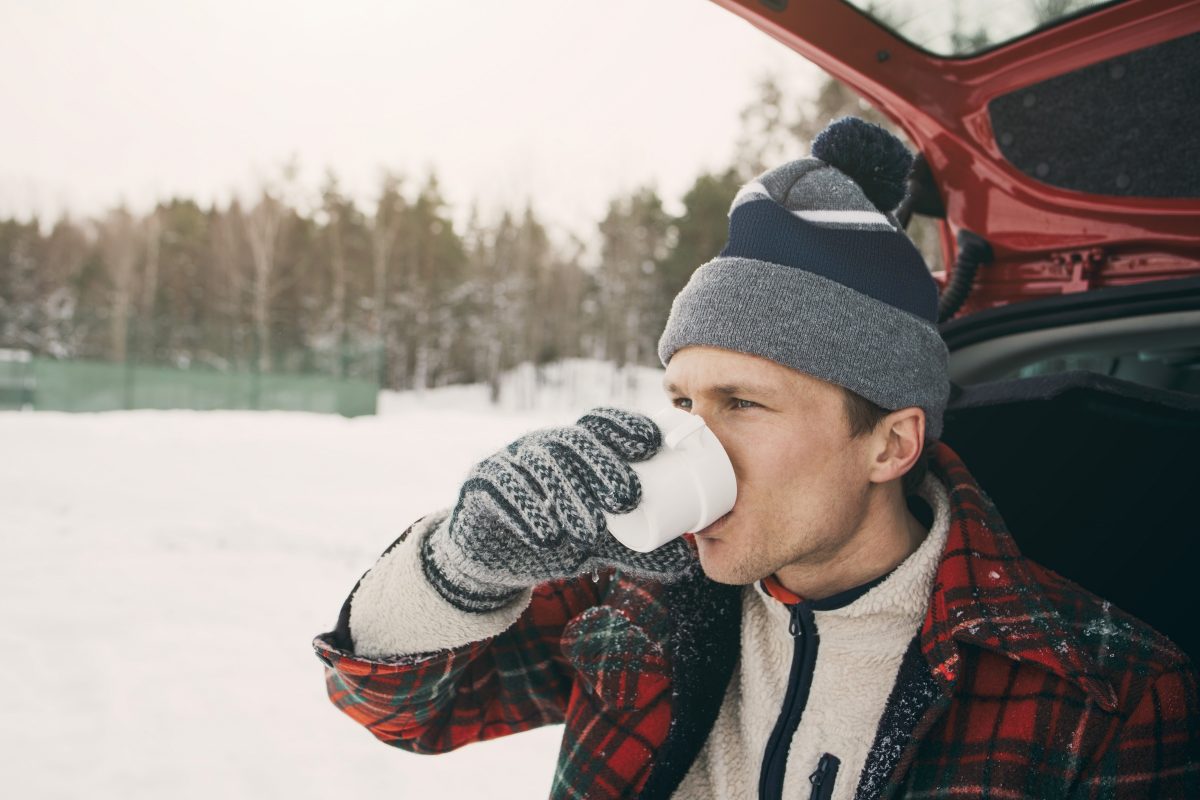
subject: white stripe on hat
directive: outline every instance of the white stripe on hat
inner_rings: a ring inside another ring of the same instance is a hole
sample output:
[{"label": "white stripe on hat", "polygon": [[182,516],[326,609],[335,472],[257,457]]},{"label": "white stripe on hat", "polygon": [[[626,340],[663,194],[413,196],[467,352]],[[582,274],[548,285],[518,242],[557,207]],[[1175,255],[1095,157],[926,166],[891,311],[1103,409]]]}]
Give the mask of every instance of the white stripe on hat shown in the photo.
[{"label": "white stripe on hat", "polygon": [[791,212],[796,216],[806,221],[820,223],[882,224],[891,227],[891,223],[885,215],[877,212],[854,210],[799,210]]},{"label": "white stripe on hat", "polygon": [[[872,211],[828,209],[830,210],[797,210],[790,212],[802,220],[816,223],[875,224],[892,227],[891,223],[885,215]],[[762,197],[775,201],[764,185],[758,181],[751,181],[740,188],[730,205],[730,215],[737,206],[753,197]]]}]

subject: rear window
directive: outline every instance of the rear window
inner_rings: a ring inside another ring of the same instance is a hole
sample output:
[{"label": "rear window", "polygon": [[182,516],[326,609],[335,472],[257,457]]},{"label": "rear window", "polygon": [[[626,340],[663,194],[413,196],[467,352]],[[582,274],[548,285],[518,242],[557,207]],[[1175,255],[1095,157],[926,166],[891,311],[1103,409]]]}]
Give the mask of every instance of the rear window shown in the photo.
[{"label": "rear window", "polygon": [[972,0],[844,0],[881,25],[912,44],[935,55],[950,56],[969,56],[1022,37],[1099,7],[1115,4],[1113,0],[991,0],[987,2],[976,2]]}]

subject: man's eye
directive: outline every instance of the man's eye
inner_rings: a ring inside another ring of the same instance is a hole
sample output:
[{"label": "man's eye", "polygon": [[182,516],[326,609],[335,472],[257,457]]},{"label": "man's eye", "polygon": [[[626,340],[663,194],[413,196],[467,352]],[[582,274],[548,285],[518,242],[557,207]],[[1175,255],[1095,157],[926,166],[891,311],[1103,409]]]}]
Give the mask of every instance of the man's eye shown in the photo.
[{"label": "man's eye", "polygon": [[[731,398],[731,402],[734,404],[735,408],[744,409],[759,407],[759,404],[752,401],[736,398]],[[687,398],[675,398],[672,403],[675,407],[690,411],[691,405],[691,400]]]}]

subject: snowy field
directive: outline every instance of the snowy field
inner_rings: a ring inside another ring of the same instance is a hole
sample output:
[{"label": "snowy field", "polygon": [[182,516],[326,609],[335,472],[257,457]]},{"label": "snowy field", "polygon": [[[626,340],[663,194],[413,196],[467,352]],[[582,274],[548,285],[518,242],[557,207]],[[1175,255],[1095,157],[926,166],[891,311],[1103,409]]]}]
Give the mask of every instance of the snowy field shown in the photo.
[{"label": "snowy field", "polygon": [[551,377],[556,385],[539,387],[530,373],[511,376],[498,409],[487,405],[483,386],[384,397],[379,417],[354,419],[299,413],[148,411],[94,414],[0,412],[0,611],[0,644],[8,655],[0,664],[0,742],[6,796],[17,798],[198,798],[458,797],[531,798],[547,795],[562,727],[554,726],[434,757],[415,756],[379,743],[328,702],[310,639],[333,625],[344,596],[381,551],[416,517],[449,504],[470,465],[529,429],[572,421],[585,408],[605,401],[649,412],[665,404],[653,369],[626,378],[586,362]]}]

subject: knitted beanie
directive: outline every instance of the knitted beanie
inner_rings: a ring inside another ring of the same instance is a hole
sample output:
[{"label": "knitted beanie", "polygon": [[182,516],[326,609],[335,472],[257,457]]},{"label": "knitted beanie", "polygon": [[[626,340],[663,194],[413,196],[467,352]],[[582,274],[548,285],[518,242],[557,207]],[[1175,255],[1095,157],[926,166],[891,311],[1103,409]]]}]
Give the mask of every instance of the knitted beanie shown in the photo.
[{"label": "knitted beanie", "polygon": [[689,345],[707,345],[758,355],[852,391],[889,411],[915,406],[925,410],[927,441],[940,438],[943,412],[950,392],[946,347],[937,328],[938,291],[924,260],[892,214],[904,197],[912,156],[897,138],[879,126],[849,116],[829,124],[814,141],[811,156],[768,171],[741,188],[731,204],[728,243],[718,257],[698,267],[674,301],[657,350],[664,367],[678,350]]}]

